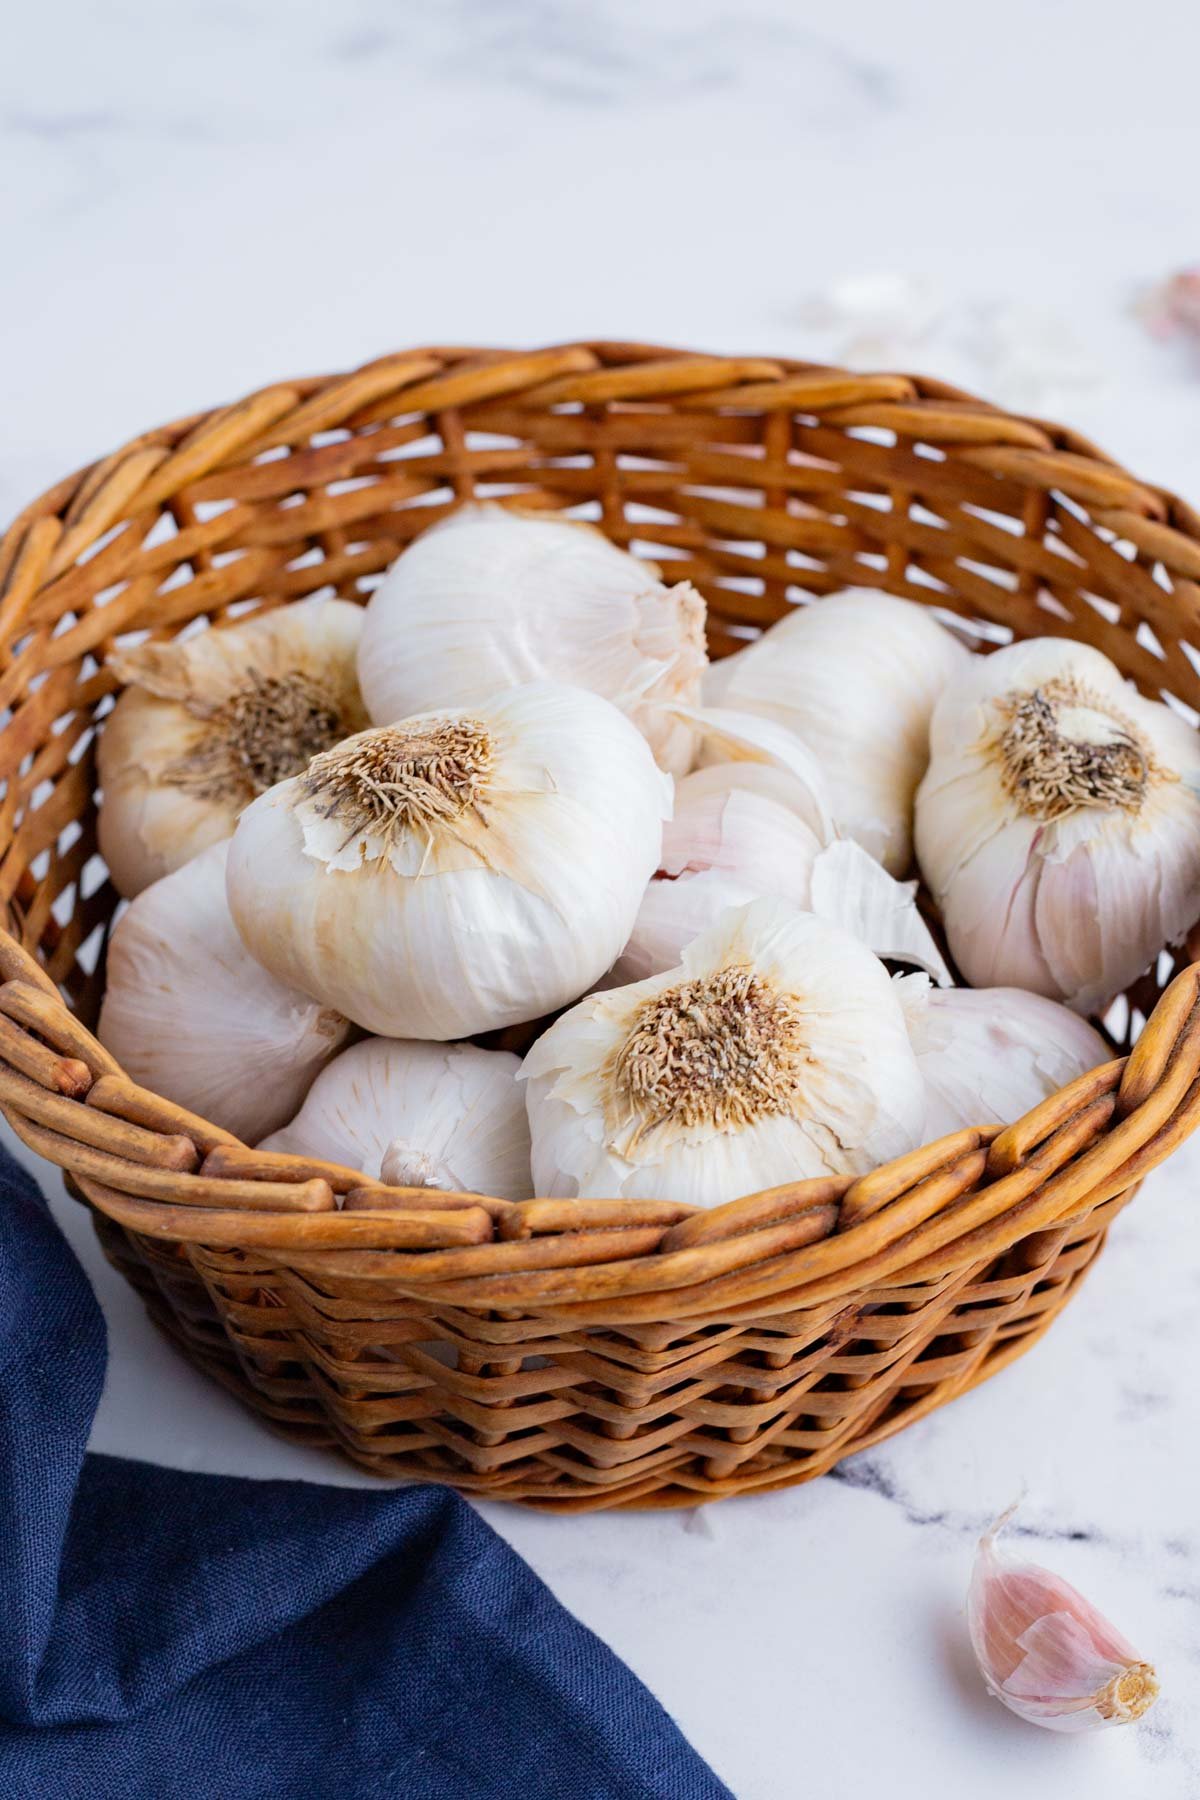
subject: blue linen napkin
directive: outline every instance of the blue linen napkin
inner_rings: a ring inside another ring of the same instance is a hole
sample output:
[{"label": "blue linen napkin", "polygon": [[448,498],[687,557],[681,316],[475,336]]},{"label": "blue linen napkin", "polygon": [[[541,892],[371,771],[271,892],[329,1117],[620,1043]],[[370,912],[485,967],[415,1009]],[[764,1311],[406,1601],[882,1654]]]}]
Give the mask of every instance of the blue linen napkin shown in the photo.
[{"label": "blue linen napkin", "polygon": [[728,1791],[694,1753],[662,1708],[617,1657],[565,1610],[520,1558],[451,1490],[429,1487],[371,1492],[177,1472],[84,1451],[107,1361],[104,1322],[90,1287],[30,1176],[0,1149],[0,1795],[6,1800],[352,1800],[729,1800]]}]

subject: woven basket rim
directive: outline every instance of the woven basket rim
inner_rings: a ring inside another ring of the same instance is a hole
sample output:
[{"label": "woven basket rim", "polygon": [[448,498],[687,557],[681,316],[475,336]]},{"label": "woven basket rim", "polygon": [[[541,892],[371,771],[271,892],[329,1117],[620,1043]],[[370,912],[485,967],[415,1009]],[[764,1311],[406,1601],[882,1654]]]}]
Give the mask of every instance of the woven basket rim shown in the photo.
[{"label": "woven basket rim", "polygon": [[[1084,1075],[1013,1124],[960,1131],[862,1176],[797,1182],[706,1209],[663,1201],[533,1199],[522,1203],[394,1188],[337,1165],[250,1150],[214,1126],[137,1087],[70,1012],[54,982],[12,934],[0,938],[0,1105],[26,1143],[63,1167],[83,1197],[118,1225],[172,1242],[272,1253],[318,1281],[333,1273],[462,1308],[528,1309],[585,1323],[728,1318],[831,1304],[864,1282],[938,1283],[1021,1240],[1123,1196],[1194,1127],[1200,1107],[1200,967],[1185,968],[1163,996],[1131,1053]],[[893,430],[897,441],[954,445],[961,460],[992,476],[1065,496],[1189,583],[1200,576],[1200,519],[1178,498],[1135,479],[1075,432],[1001,410],[927,376],[857,373],[783,357],[725,357],[600,340],[527,351],[427,347],[380,358],[348,373],[270,385],[229,406],[196,413],[149,432],[55,485],[20,514],[0,544],[0,646],[6,650],[49,592],[70,585],[113,528],[232,462],[413,412],[447,416],[512,396],[544,413],[642,405],[738,414],[807,413],[844,430]]]}]

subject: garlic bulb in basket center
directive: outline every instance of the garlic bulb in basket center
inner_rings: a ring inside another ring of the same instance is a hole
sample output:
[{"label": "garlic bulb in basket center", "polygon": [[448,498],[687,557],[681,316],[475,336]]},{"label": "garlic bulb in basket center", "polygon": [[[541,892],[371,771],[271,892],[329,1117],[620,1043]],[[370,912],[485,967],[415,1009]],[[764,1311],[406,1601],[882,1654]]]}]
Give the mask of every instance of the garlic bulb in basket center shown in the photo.
[{"label": "garlic bulb in basket center", "polygon": [[532,1137],[535,1192],[563,1197],[624,1195],[712,1205],[790,1181],[833,1172],[859,1172],[917,1145],[924,1111],[924,1090],[898,1003],[882,964],[850,935],[776,899],[763,899],[726,912],[684,951],[680,967],[633,985],[590,996],[556,1022],[534,1045],[523,1064]]},{"label": "garlic bulb in basket center", "polygon": [[464,706],[505,686],[545,679],[567,682],[600,694],[622,709],[646,735],[662,767],[676,774],[687,770],[695,735],[670,709],[674,702],[697,702],[706,661],[704,601],[689,583],[665,587],[657,567],[616,548],[595,526],[550,515],[523,513],[490,502],[462,506],[422,535],[394,564],[369,601],[359,660],[360,678],[371,717],[381,725],[439,705]]},{"label": "garlic bulb in basket center", "polygon": [[825,765],[837,825],[894,874],[905,875],[910,864],[913,796],[927,764],[929,719],[936,700],[946,686],[956,684],[970,659],[965,647],[922,606],[875,591],[851,590],[796,608],[745,649],[712,666],[704,687],[708,704],[757,713],[789,727]]},{"label": "garlic bulb in basket center", "polygon": [[1179,939],[1200,913],[1200,736],[1166,705],[1142,699],[1100,652],[1067,640],[1041,639],[1010,646],[972,664],[965,678],[946,691],[933,714],[931,763],[917,798],[916,832],[919,861],[943,914],[951,951],[973,986],[1017,986],[1065,1001],[1080,1012],[1097,1011],[1143,972],[1164,944]]},{"label": "garlic bulb in basket center", "polygon": [[364,611],[350,602],[313,600],[284,607],[221,630],[210,630],[166,644],[149,643],[113,656],[111,666],[127,686],[103,728],[97,753],[103,800],[99,820],[99,845],[119,891],[130,897],[213,843],[230,836],[242,807],[258,795],[304,767],[311,757],[367,723],[357,684],[355,660]]},{"label": "garlic bulb in basket center", "polygon": [[230,907],[247,946],[274,973],[382,1036],[450,1039],[541,1016],[577,997],[608,968],[627,939],[647,880],[656,866],[673,784],[656,766],[645,740],[617,709],[593,693],[537,682],[464,710],[429,714],[359,734],[313,760],[305,773],[271,790],[246,809],[232,841],[228,878]]}]

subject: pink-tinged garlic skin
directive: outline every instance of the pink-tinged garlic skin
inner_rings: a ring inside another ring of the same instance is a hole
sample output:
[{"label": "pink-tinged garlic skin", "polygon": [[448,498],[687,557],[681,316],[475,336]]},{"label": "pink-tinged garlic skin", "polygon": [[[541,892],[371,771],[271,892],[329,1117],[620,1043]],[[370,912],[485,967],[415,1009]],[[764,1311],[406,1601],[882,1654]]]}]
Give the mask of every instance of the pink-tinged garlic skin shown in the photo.
[{"label": "pink-tinged garlic skin", "polygon": [[980,1540],[968,1597],[968,1621],[974,1652],[989,1690],[1019,1717],[1050,1730],[1072,1734],[1137,1720],[1150,1708],[1160,1691],[1154,1669],[1076,1589],[1052,1571],[1005,1557],[996,1550],[996,1536],[1009,1514]]}]

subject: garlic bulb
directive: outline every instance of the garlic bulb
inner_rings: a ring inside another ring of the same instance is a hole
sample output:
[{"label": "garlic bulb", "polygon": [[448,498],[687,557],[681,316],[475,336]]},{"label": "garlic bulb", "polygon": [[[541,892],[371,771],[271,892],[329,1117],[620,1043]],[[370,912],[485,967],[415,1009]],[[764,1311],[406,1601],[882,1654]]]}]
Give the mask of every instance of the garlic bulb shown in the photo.
[{"label": "garlic bulb", "polygon": [[310,757],[368,723],[357,689],[355,658],[364,614],[359,606],[340,600],[312,600],[276,609],[225,629],[210,630],[166,644],[150,643],[112,656],[110,664],[126,687],[101,731],[97,756],[103,803],[99,818],[99,845],[118,891],[129,898],[206,847],[231,835],[239,812],[252,798],[305,766]]},{"label": "garlic bulb", "polygon": [[433,1187],[518,1201],[531,1195],[529,1136],[523,1093],[516,1078],[520,1062],[514,1055],[461,1043],[438,1044],[377,1038],[366,1040],[344,1051],[318,1076],[296,1118],[260,1146],[355,1167],[392,1185]]},{"label": "garlic bulb", "polygon": [[247,946],[275,974],[383,1036],[450,1039],[541,1016],[577,997],[611,965],[629,934],[644,887],[657,864],[672,785],[629,720],[606,701],[580,689],[540,682],[463,710],[427,714],[360,734],[314,759],[306,771],[253,802],[238,823],[230,854],[227,886],[233,915]]},{"label": "garlic bulb", "polygon": [[910,864],[913,796],[927,764],[929,717],[943,687],[960,679],[971,661],[967,651],[924,607],[870,590],[850,590],[794,610],[745,649],[713,666],[704,688],[707,704],[761,714],[789,727],[825,765],[837,823],[893,874],[906,874]]},{"label": "garlic bulb", "polygon": [[1076,1733],[1133,1721],[1146,1714],[1160,1690],[1153,1667],[1141,1659],[1123,1636],[1069,1583],[1045,1568],[1004,1557],[996,1550],[996,1536],[1010,1515],[1006,1514],[980,1541],[968,1596],[968,1620],[973,1649],[990,1692],[1013,1712],[1032,1723],[1060,1733]]},{"label": "garlic bulb", "polygon": [[689,583],[664,587],[657,568],[618,549],[593,526],[546,515],[523,514],[493,503],[464,505],[417,540],[395,563],[370,600],[359,656],[360,680],[372,720],[383,725],[435,707],[468,705],[505,687],[548,678],[586,688],[614,702],[646,735],[662,767],[676,774],[688,768],[695,741],[689,727],[669,710],[671,702],[697,702],[706,661],[704,600]]},{"label": "garlic bulb", "polygon": [[283,985],[255,962],[235,930],[226,901],[227,841],[208,848],[183,868],[157,881],[134,900],[115,927],[108,950],[107,983],[97,1035],[134,1081],[253,1144],[295,1113],[316,1073],[344,1043],[350,1024],[340,1014]]},{"label": "garlic bulb", "polygon": [[897,1000],[882,964],[850,935],[778,900],[762,899],[727,912],[685,950],[679,967],[634,985],[591,995],[553,1024],[531,1049],[523,1065],[532,1138],[534,1188],[537,1195],[663,1198],[707,1206],[777,1185],[832,1172],[861,1172],[919,1143],[925,1093]]},{"label": "garlic bulb", "polygon": [[1042,639],[1018,643],[974,661],[938,704],[933,720],[931,764],[917,799],[917,846],[921,867],[940,907],[953,957],[973,986],[1017,986],[1065,1001],[1080,1012],[1097,1011],[1142,973],[1165,943],[1179,939],[1200,914],[1200,736],[1165,705],[1141,699],[1100,652],[1068,640]]},{"label": "garlic bulb", "polygon": [[675,966],[685,945],[729,906],[761,896],[777,896],[846,929],[882,957],[910,963],[948,983],[951,977],[915,903],[915,884],[898,884],[856,843],[848,839],[826,842],[788,805],[789,791],[744,785],[746,774],[758,775],[754,764],[712,764],[677,784],[674,815],[664,830],[661,875],[650,883],[626,947],[612,974],[617,983],[640,980]]},{"label": "garlic bulb", "polygon": [[897,977],[894,983],[928,1095],[924,1135],[928,1142],[963,1128],[1015,1121],[1060,1088],[1112,1057],[1103,1039],[1083,1019],[1055,1001],[1017,989],[934,989],[924,973]]}]

